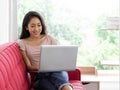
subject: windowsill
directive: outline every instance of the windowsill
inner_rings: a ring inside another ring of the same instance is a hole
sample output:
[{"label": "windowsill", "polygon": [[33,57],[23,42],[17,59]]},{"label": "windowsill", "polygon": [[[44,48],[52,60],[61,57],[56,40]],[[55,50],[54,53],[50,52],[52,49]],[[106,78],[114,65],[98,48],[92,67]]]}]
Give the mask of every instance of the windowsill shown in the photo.
[{"label": "windowsill", "polygon": [[118,70],[96,70],[98,71],[98,75],[101,76],[119,76],[120,75],[120,71]]},{"label": "windowsill", "polygon": [[96,81],[103,82],[119,82],[120,71],[118,70],[97,70],[97,75],[92,75],[86,74],[88,75],[84,74],[86,75],[82,74],[81,77],[82,81],[87,81],[98,82]]}]

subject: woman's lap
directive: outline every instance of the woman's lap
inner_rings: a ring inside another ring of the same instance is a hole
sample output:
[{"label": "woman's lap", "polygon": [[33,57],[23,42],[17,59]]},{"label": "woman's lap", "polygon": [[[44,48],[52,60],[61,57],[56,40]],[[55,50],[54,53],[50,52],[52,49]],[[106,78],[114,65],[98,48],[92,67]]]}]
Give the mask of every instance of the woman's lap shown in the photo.
[{"label": "woman's lap", "polygon": [[35,81],[34,85],[34,89],[37,90],[58,90],[53,86],[54,85],[50,83],[48,79],[44,78],[45,79],[42,79]]},{"label": "woman's lap", "polygon": [[[43,73],[38,73],[35,78],[35,81],[34,86],[35,90],[41,90],[41,87],[43,89],[44,87],[44,90],[58,90],[58,88],[62,85],[66,83],[68,83],[68,76],[67,72],[63,71],[61,72],[57,72]],[[37,88],[39,89],[36,89]]]}]

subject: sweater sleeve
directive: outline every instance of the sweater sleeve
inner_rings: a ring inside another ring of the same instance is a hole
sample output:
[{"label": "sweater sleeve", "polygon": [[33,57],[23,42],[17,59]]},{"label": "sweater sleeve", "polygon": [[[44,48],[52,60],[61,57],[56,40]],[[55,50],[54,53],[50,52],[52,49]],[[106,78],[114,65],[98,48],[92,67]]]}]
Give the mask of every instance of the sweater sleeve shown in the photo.
[{"label": "sweater sleeve", "polygon": [[17,42],[20,49],[20,50],[25,51],[25,44],[23,40],[18,40]]},{"label": "sweater sleeve", "polygon": [[52,37],[53,36],[48,35],[49,39],[51,43],[51,45],[57,45],[57,40]]}]

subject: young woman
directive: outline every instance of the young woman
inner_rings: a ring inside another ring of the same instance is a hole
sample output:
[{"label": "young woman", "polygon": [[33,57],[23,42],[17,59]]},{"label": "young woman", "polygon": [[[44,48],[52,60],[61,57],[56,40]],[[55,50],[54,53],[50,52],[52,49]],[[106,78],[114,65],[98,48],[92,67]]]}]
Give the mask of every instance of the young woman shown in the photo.
[{"label": "young woman", "polygon": [[51,72],[34,72],[40,70],[39,69],[39,65],[40,53],[40,49],[41,45],[53,45],[57,44],[56,40],[51,36],[47,34],[46,29],[46,27],[43,19],[39,13],[34,11],[29,11],[25,16],[23,20],[22,27],[22,31],[20,37],[20,39],[18,43],[20,47],[20,49],[27,67],[28,71],[32,72],[33,71],[35,75],[34,84],[34,89],[37,90],[73,90],[72,86],[68,81],[68,75],[66,71]]}]

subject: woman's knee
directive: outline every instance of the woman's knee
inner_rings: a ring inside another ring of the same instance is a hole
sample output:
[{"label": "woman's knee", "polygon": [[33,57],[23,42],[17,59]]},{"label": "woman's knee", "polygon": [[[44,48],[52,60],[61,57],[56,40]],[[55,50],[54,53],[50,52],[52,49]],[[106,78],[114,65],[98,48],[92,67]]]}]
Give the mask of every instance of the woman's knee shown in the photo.
[{"label": "woman's knee", "polygon": [[67,85],[63,86],[61,90],[73,90],[73,89],[70,85]]}]

